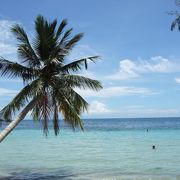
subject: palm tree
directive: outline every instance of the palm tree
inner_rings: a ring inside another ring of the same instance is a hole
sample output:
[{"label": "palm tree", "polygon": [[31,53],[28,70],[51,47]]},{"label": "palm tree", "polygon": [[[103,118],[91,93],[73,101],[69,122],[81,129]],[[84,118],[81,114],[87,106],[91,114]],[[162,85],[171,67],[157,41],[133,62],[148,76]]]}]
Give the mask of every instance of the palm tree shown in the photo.
[{"label": "palm tree", "polygon": [[67,24],[66,20],[62,21],[58,27],[56,20],[49,22],[42,16],[38,15],[35,21],[35,38],[31,44],[26,33],[22,27],[17,24],[12,27],[11,30],[19,42],[17,52],[20,63],[10,61],[0,57],[0,74],[3,76],[22,78],[25,86],[14,98],[9,104],[2,109],[0,113],[3,119],[6,120],[12,119],[15,114],[20,111],[20,112],[16,119],[9,124],[5,129],[0,132],[0,142],[24,119],[28,112],[31,112],[32,119],[42,122],[44,132],[47,136],[48,130],[48,122],[52,119],[55,135],[59,134],[59,114],[63,114],[64,121],[74,129],[79,126],[83,131],[83,124],[80,117],[81,113],[88,109],[88,103],[73,89],[77,88],[81,88],[85,89],[89,88],[98,91],[103,87],[100,82],[77,74],[78,71],[82,69],[83,65],[87,70],[87,60],[94,61],[100,57],[94,56],[84,58],[71,62],[67,62],[67,57],[78,41],[83,37],[82,33],[72,36],[73,29],[64,30]]}]

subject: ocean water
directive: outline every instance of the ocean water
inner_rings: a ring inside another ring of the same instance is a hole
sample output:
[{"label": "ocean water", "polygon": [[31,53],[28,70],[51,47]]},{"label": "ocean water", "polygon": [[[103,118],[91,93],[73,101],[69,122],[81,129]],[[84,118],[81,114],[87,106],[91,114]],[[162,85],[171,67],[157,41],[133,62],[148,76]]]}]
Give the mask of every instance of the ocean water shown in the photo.
[{"label": "ocean water", "polygon": [[[74,132],[62,124],[62,128],[59,136],[54,136],[53,132],[50,128],[48,138],[44,136],[39,124],[31,121],[23,121],[15,131],[11,133],[5,141],[0,144],[0,179],[5,180],[15,180],[30,179],[39,180],[48,179],[53,180],[57,179],[70,180],[176,180],[180,179],[180,118],[153,118],[149,119],[94,119],[84,120],[85,128],[84,132],[78,130]],[[152,149],[152,145],[156,146],[155,150]]]}]

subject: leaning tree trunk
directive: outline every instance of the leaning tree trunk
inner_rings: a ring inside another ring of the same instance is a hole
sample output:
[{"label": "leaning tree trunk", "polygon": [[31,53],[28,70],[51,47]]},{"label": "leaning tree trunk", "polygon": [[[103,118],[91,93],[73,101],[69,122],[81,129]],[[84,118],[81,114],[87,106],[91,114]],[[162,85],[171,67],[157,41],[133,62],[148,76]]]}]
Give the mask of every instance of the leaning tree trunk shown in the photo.
[{"label": "leaning tree trunk", "polygon": [[22,111],[17,117],[17,118],[8,125],[5,129],[0,132],[0,144],[4,139],[4,137],[5,139],[7,135],[21,122],[25,117],[29,111],[33,108],[35,102],[33,99]]}]

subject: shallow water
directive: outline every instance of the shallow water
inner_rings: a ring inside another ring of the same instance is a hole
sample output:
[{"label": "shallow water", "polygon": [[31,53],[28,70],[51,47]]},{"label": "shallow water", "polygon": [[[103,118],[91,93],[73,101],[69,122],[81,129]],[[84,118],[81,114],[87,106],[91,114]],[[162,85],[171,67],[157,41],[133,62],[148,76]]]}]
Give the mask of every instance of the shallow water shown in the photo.
[{"label": "shallow water", "polygon": [[[176,118],[162,119],[112,119],[90,120],[85,120],[85,132],[78,131],[74,132],[63,126],[60,135],[56,138],[51,129],[49,135],[46,139],[41,130],[29,121],[24,121],[17,130],[12,133],[0,146],[0,179],[48,179],[87,180],[95,179],[110,180],[128,180],[132,179],[137,180],[159,180],[180,179],[180,120]],[[156,146],[155,150],[152,149],[152,145]],[[145,131],[148,127],[149,131]]]}]

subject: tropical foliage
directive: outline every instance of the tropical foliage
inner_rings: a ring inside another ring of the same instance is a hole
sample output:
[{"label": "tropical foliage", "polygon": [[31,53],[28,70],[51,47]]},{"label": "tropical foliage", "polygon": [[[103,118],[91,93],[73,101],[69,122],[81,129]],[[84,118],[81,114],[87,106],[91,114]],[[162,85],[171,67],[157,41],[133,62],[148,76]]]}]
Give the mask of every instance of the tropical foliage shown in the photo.
[{"label": "tropical foliage", "polygon": [[[180,15],[179,11],[172,11],[167,14],[171,15],[176,16],[175,20],[172,22],[171,26],[171,30],[175,30],[174,29],[177,25],[179,32],[180,30]],[[178,7],[180,7],[180,0],[175,0],[175,5]]]},{"label": "tropical foliage", "polygon": [[171,30],[175,30],[174,29],[177,25],[179,32],[180,30],[180,15],[178,14],[179,15],[175,15],[177,16],[175,20],[172,22],[171,26]]},{"label": "tropical foliage", "polygon": [[3,76],[7,76],[13,78],[22,78],[25,85],[23,89],[16,95],[10,103],[1,110],[2,117],[6,120],[12,119],[12,117],[30,102],[33,104],[30,112],[34,120],[38,120],[42,122],[43,128],[46,135],[48,131],[48,122],[52,119],[55,134],[57,135],[59,131],[59,115],[62,114],[65,122],[73,128],[79,127],[83,130],[83,125],[80,117],[81,113],[88,109],[88,103],[73,89],[77,88],[90,89],[97,91],[103,87],[100,82],[77,74],[83,67],[88,68],[87,60],[94,61],[100,57],[96,56],[88,57],[77,60],[71,62],[67,61],[67,57],[71,52],[73,48],[77,43],[83,37],[82,33],[72,36],[72,28],[66,30],[67,20],[63,20],[59,26],[57,20],[49,22],[42,16],[38,16],[35,21],[35,36],[32,42],[30,41],[24,29],[18,24],[14,25],[11,30],[18,41],[18,51],[17,49],[19,63],[0,58],[0,74]]}]

